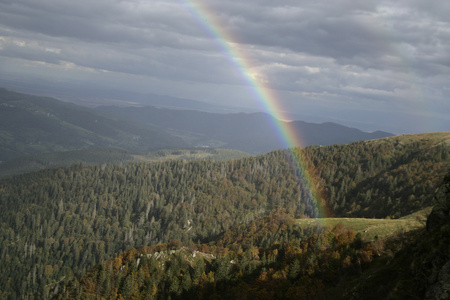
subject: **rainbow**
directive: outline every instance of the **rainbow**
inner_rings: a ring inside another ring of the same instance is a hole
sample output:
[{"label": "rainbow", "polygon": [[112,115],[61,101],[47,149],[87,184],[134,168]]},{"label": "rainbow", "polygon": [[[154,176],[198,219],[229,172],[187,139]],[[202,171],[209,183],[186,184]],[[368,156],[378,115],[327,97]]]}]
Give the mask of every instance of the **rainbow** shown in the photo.
[{"label": "rainbow", "polygon": [[285,115],[275,92],[267,86],[259,82],[251,73],[252,65],[251,61],[242,50],[239,49],[235,40],[220,24],[219,20],[214,17],[214,13],[203,2],[192,0],[180,0],[187,9],[208,34],[213,37],[223,52],[242,76],[245,82],[250,88],[263,108],[273,116],[270,120],[272,124],[281,137],[286,147],[291,151],[293,159],[300,173],[306,182],[306,185],[319,213],[319,217],[326,217],[330,216],[330,211],[327,207],[326,202],[320,195],[317,188],[317,182],[310,172],[306,167],[298,148],[302,146],[302,142],[299,134],[286,122],[282,121],[288,119]]}]

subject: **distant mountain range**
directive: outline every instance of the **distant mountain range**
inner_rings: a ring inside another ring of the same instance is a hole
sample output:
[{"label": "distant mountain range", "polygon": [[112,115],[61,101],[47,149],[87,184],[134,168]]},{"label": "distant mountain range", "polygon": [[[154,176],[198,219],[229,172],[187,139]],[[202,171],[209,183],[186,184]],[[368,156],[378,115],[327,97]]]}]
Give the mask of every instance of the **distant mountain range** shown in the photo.
[{"label": "distant mountain range", "polygon": [[175,109],[198,110],[207,112],[220,113],[255,112],[252,108],[236,107],[213,103],[208,103],[197,100],[150,93],[145,93],[134,91],[127,91],[116,89],[104,88],[88,82],[55,82],[42,79],[33,79],[21,77],[21,81],[15,80],[0,79],[0,86],[22,93],[26,94],[50,97],[88,107],[95,107],[105,105],[113,105],[122,107],[131,106],[135,106],[139,107],[146,106],[151,106]]},{"label": "distant mountain range", "polygon": [[[111,113],[111,116],[119,115],[123,117],[154,126],[183,138],[191,146],[200,146],[230,148],[248,152],[254,154],[263,153],[282,148],[286,148],[286,145],[275,125],[278,121],[274,120],[272,116],[265,113],[249,113],[219,114],[188,110],[179,110],[151,107],[122,107],[109,106],[95,108],[98,111]],[[300,135],[301,146],[316,145],[344,144],[355,141],[377,139],[394,135],[387,132],[377,131],[371,133],[329,122],[320,124],[297,121],[292,121],[285,124]]]},{"label": "distant mountain range", "polygon": [[128,120],[118,118],[106,117],[92,109],[46,97],[33,96],[14,92],[6,89],[0,89],[0,162],[26,154],[84,149],[102,147],[116,147],[134,151],[141,151],[184,146],[184,142],[178,138],[152,126],[141,124]]},{"label": "distant mountain range", "polygon": [[[180,110],[151,107],[123,107],[105,106],[94,109],[60,101],[53,98],[29,95],[15,92],[7,89],[0,89],[0,161],[4,161],[27,154],[86,149],[104,147],[114,147],[134,152],[144,152],[162,149],[186,147],[203,147],[236,149],[253,154],[263,153],[286,147],[274,125],[275,121],[270,115],[263,113],[238,113],[228,114],[210,113],[191,110]],[[361,140],[367,140],[391,136],[392,134],[385,132],[368,133],[352,128],[333,123],[318,124],[295,121],[288,123],[301,136],[302,146],[340,144]]]}]

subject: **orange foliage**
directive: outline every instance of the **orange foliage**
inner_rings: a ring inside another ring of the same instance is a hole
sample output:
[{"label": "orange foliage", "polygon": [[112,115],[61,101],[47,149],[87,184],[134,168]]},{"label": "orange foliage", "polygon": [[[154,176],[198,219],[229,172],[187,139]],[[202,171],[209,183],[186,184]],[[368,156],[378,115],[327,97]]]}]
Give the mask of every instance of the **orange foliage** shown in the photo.
[{"label": "orange foliage", "polygon": [[345,269],[346,268],[350,267],[352,263],[351,264],[351,260],[350,256],[345,256],[347,257],[343,260],[342,265]]},{"label": "orange foliage", "polygon": [[352,230],[347,230],[340,234],[337,234],[335,237],[335,242],[336,246],[340,246],[351,243],[355,239],[356,235],[356,233]]},{"label": "orange foliage", "polygon": [[303,252],[301,248],[290,244],[286,244],[284,248],[285,250],[285,256],[287,260],[291,260],[292,259],[298,255],[301,255]]},{"label": "orange foliage", "polygon": [[117,272],[122,265],[123,265],[122,256],[120,255],[116,257],[113,261],[113,266],[115,271]]},{"label": "orange foliage", "polygon": [[94,293],[95,293],[96,286],[95,282],[94,282],[89,278],[84,277],[84,278],[81,279],[81,281],[84,291],[89,294]]},{"label": "orange foliage", "polygon": [[206,244],[202,244],[198,247],[198,251],[205,253],[209,253],[210,249],[209,248]]},{"label": "orange foliage", "polygon": [[369,263],[373,260],[372,259],[373,254],[371,250],[364,250],[363,252],[362,250],[361,257],[361,262],[364,263]]}]

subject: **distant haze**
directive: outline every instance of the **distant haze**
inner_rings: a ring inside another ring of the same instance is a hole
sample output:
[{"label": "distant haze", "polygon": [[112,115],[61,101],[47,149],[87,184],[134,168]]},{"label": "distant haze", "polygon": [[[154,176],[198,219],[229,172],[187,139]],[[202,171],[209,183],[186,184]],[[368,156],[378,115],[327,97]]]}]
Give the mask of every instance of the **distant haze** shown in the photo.
[{"label": "distant haze", "polygon": [[[239,1],[127,0],[123,1],[9,0],[0,2],[0,86],[34,94],[49,95],[86,105],[146,105],[146,97],[176,98],[196,100],[200,109],[228,112],[244,111],[249,112],[264,111],[264,107],[243,76],[243,71],[259,84],[272,90],[280,107],[290,119],[311,122],[334,122],[368,131],[382,130],[399,134],[450,130],[450,2],[434,0],[428,1],[271,1],[259,0]],[[251,62],[244,71],[237,68],[229,54],[221,47],[221,43],[232,47]],[[208,22],[213,23],[226,35],[214,35],[208,28]]]}]

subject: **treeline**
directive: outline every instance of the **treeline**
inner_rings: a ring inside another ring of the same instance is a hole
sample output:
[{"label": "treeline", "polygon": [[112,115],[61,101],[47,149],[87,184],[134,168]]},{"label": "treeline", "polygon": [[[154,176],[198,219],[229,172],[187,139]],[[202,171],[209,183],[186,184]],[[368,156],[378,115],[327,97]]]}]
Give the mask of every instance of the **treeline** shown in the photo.
[{"label": "treeline", "polygon": [[[125,166],[111,165],[85,166],[79,164],[66,168],[51,169],[10,178],[0,181],[0,259],[0,294],[2,298],[29,297],[48,298],[75,276],[79,276],[95,265],[128,249],[178,240],[184,243],[198,245],[217,239],[226,231],[241,224],[246,225],[258,218],[268,216],[277,211],[293,218],[320,216],[316,201],[308,189],[307,179],[297,168],[295,155],[299,155],[325,202],[335,216],[399,217],[431,205],[435,189],[449,165],[449,148],[440,135],[412,140],[397,138],[355,143],[346,146],[310,147],[292,152],[281,150],[264,155],[225,162],[203,161],[189,162],[178,160],[155,163],[132,163]],[[273,237],[268,235],[255,240],[265,248],[273,243]],[[264,232],[255,229],[255,237]]]}]

